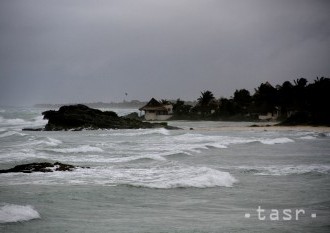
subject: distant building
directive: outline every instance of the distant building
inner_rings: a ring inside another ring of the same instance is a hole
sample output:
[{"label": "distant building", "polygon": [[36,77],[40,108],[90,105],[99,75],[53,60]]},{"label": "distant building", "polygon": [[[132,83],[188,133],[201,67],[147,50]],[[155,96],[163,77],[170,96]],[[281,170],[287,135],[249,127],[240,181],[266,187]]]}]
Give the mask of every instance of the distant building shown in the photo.
[{"label": "distant building", "polygon": [[277,108],[276,111],[270,112],[269,112],[265,115],[259,115],[258,118],[259,120],[268,121],[276,121],[279,117],[280,113],[279,115],[279,111]]},{"label": "distant building", "polygon": [[139,109],[140,111],[144,111],[145,113],[145,120],[156,120],[158,121],[167,120],[171,118],[173,113],[173,108],[172,104],[163,104],[156,100],[157,99],[152,98],[146,105]]}]

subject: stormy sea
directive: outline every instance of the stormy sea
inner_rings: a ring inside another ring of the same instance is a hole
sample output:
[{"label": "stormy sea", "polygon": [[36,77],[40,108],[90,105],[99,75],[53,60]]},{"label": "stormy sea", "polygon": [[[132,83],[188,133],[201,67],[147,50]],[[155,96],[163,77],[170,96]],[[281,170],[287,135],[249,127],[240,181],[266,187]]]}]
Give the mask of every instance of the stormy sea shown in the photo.
[{"label": "stormy sea", "polygon": [[[310,128],[270,128],[248,127],[252,122],[211,122],[173,121],[168,124],[183,128],[183,130],[149,129],[133,130],[115,130],[39,132],[21,131],[25,127],[43,127],[47,122],[42,119],[41,112],[47,109],[33,108],[8,108],[0,108],[0,169],[8,169],[16,165],[35,162],[61,162],[91,168],[78,168],[73,171],[59,171],[47,173],[12,173],[0,174],[0,232],[119,232],[169,232],[173,233],[206,232],[330,232],[330,129]],[[133,109],[112,109],[121,115],[136,111]]]}]

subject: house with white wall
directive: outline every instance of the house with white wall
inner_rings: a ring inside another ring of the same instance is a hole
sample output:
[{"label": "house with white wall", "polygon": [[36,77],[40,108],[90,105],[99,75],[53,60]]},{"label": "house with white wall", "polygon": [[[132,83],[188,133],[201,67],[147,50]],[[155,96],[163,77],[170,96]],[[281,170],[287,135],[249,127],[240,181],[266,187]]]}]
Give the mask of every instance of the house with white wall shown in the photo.
[{"label": "house with white wall", "polygon": [[172,104],[163,104],[160,102],[153,98],[147,103],[147,104],[139,109],[140,111],[144,111],[145,113],[145,120],[151,121],[153,120],[160,121],[167,120],[171,118],[173,113],[173,108]]}]

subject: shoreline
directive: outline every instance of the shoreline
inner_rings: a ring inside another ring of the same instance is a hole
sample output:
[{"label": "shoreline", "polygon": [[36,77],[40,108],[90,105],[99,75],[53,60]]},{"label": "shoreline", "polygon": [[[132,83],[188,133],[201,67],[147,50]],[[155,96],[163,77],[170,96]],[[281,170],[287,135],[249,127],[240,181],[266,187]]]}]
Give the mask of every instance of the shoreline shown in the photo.
[{"label": "shoreline", "polygon": [[[278,125],[277,126],[278,122],[265,122],[257,124],[254,123],[256,122],[231,122],[229,123],[233,123],[229,125],[221,125],[221,124],[208,127],[203,127],[205,126],[198,124],[199,125],[192,124],[188,126],[191,126],[194,130],[207,131],[276,131],[306,131],[320,133],[330,133],[330,127],[328,126],[311,126],[307,125],[287,126],[282,126]],[[180,126],[180,121],[176,121],[175,126]],[[185,122],[189,122],[194,123],[190,121],[185,121]],[[223,121],[219,121],[220,124]],[[244,124],[242,125],[236,125],[238,124]]]},{"label": "shoreline", "polygon": [[229,127],[224,127],[214,128],[216,127],[210,128],[196,128],[196,130],[209,131],[226,131],[230,130],[235,131],[282,131],[307,131],[321,133],[329,133],[330,131],[330,127],[322,126],[315,127],[313,126],[260,126],[256,127],[244,126],[227,126]]}]

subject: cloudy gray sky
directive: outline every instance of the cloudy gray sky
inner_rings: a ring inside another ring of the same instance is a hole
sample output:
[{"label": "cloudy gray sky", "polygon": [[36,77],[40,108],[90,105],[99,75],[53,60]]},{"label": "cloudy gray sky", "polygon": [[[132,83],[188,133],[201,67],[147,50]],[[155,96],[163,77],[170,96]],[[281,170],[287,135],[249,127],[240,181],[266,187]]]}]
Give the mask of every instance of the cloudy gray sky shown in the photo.
[{"label": "cloudy gray sky", "polygon": [[122,101],[127,91],[129,99],[146,100],[153,96],[157,98],[180,98],[188,100],[196,99],[202,90],[210,90],[218,97],[222,96],[229,97],[235,89],[246,88],[251,91],[262,82],[268,81],[274,84],[302,77],[312,80],[317,76],[330,76],[330,1],[323,0],[148,0],[0,0],[0,104],[9,104],[22,105],[38,103],[56,103],[109,101]]}]

